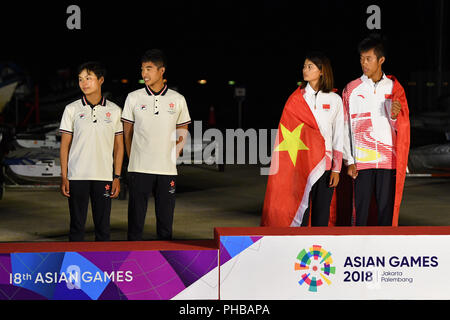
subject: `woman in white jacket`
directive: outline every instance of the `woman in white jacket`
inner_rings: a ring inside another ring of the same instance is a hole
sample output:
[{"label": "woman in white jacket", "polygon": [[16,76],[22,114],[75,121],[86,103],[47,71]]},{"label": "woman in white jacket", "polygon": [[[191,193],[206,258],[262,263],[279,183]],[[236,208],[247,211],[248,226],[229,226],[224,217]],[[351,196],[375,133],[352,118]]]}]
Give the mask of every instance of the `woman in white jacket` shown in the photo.
[{"label": "woman in white jacket", "polygon": [[330,206],[335,188],[338,184],[342,163],[344,132],[343,106],[341,97],[337,94],[333,92],[334,80],[330,61],[326,56],[318,52],[307,54],[303,68],[303,76],[304,82],[301,87],[304,91],[303,97],[309,106],[314,116],[325,142],[326,156],[326,171],[318,181],[312,186],[310,194],[310,204],[303,220],[302,225],[308,225],[309,221],[307,214],[311,211],[311,226],[328,226],[330,214]]}]

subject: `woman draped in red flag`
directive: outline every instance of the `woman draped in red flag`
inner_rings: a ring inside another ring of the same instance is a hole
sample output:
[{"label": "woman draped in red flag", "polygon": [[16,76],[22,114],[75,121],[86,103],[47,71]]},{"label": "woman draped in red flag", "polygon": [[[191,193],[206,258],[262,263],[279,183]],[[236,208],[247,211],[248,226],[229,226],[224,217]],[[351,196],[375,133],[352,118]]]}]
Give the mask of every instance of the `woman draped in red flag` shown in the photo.
[{"label": "woman draped in red flag", "polygon": [[339,174],[342,162],[344,132],[343,109],[341,97],[333,92],[333,74],[329,59],[321,53],[310,53],[305,60],[303,70],[303,76],[305,83],[290,96],[283,111],[278,130],[277,140],[272,157],[271,168],[266,191],[261,224],[265,226],[305,226],[309,224],[313,226],[328,226],[330,215],[330,206],[334,191],[339,181]]}]

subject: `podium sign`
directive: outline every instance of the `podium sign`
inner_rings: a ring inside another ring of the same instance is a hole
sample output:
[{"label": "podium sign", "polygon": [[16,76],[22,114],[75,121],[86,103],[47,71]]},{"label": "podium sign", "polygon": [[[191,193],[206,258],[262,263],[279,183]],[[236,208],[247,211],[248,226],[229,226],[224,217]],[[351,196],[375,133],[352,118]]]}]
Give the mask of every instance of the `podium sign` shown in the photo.
[{"label": "podium sign", "polygon": [[273,228],[262,227],[258,228],[215,228],[215,240],[82,243],[46,242],[28,243],[0,243],[0,300],[46,299],[51,300],[169,300],[173,299],[274,300],[361,300],[450,299],[450,227],[359,227]]},{"label": "podium sign", "polygon": [[[119,251],[125,247],[133,247],[133,243],[129,244],[125,243],[115,244],[116,250],[103,251],[29,252],[13,252],[0,255],[0,300],[145,300],[196,299],[218,299],[218,250],[210,247],[200,248],[184,248],[180,245],[174,250],[164,250],[165,243],[160,242],[161,250],[152,250]],[[92,247],[105,245],[91,244]]]},{"label": "podium sign", "polygon": [[266,236],[220,236],[220,299],[276,299],[294,300],[299,299],[349,299],[353,300],[366,299],[450,299],[450,235],[351,235],[345,236],[309,235]]}]

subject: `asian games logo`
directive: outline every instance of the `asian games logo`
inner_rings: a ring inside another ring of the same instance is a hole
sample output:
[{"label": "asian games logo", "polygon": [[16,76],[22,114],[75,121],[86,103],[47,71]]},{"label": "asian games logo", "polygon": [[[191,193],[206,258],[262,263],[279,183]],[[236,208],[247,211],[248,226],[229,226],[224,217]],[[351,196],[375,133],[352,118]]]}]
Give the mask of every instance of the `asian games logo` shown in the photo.
[{"label": "asian games logo", "polygon": [[333,261],[331,257],[331,253],[327,251],[318,245],[313,245],[307,252],[304,248],[297,256],[297,260],[295,263],[295,270],[301,272],[301,277],[298,283],[301,285],[305,284],[309,286],[309,291],[313,292],[317,292],[317,288],[325,283],[331,285],[330,275],[336,273],[336,267],[332,266]]}]

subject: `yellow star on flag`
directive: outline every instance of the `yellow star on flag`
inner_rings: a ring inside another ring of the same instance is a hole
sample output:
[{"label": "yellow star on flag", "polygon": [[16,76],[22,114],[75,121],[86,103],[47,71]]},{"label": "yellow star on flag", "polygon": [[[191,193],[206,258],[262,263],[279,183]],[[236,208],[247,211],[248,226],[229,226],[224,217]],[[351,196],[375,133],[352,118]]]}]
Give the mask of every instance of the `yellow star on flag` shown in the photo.
[{"label": "yellow star on flag", "polygon": [[284,140],[276,147],[274,151],[288,151],[289,155],[294,166],[296,165],[296,161],[298,152],[298,150],[310,150],[303,142],[300,138],[301,134],[302,126],[303,128],[304,122],[298,126],[292,131],[290,131],[280,123],[281,130]]}]

